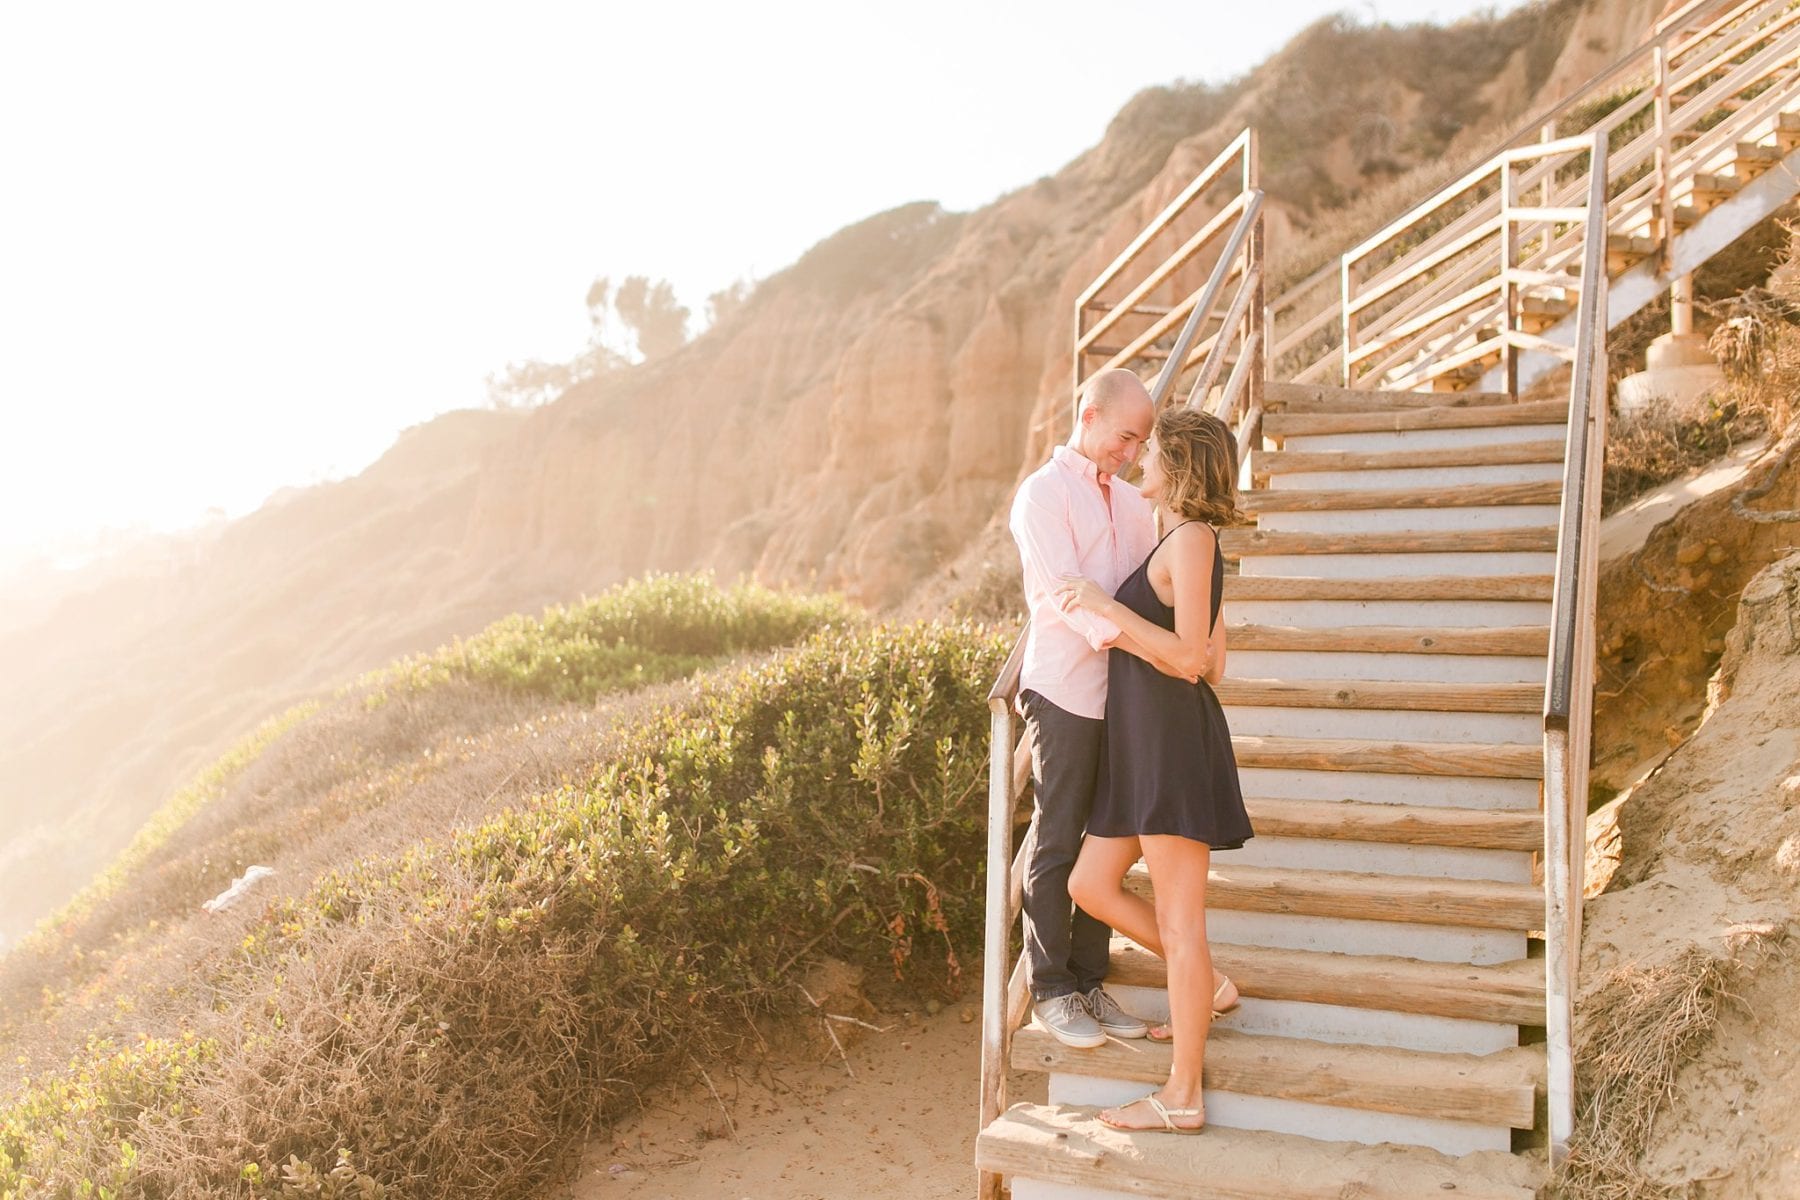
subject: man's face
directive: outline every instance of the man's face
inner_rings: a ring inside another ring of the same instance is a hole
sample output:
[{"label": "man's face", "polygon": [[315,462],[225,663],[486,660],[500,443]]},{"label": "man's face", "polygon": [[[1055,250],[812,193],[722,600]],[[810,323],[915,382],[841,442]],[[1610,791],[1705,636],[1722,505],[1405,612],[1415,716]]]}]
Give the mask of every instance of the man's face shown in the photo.
[{"label": "man's face", "polygon": [[1132,465],[1150,435],[1154,422],[1154,414],[1147,396],[1123,396],[1101,409],[1091,409],[1083,412],[1084,433],[1081,449],[1101,473],[1115,475]]}]

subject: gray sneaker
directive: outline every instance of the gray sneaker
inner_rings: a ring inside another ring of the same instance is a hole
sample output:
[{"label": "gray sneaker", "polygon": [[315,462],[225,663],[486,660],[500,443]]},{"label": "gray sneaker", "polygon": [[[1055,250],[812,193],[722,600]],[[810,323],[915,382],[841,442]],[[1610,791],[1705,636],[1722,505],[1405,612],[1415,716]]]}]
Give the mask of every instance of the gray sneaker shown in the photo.
[{"label": "gray sneaker", "polygon": [[1105,1034],[1122,1039],[1135,1039],[1145,1037],[1149,1030],[1146,1022],[1124,1011],[1116,1001],[1101,987],[1096,987],[1085,994],[1086,1005],[1090,1013]]},{"label": "gray sneaker", "polygon": [[1038,1021],[1060,1042],[1073,1048],[1096,1048],[1107,1042],[1107,1034],[1089,1011],[1085,1000],[1080,994],[1072,993],[1036,1002],[1033,1011]]}]

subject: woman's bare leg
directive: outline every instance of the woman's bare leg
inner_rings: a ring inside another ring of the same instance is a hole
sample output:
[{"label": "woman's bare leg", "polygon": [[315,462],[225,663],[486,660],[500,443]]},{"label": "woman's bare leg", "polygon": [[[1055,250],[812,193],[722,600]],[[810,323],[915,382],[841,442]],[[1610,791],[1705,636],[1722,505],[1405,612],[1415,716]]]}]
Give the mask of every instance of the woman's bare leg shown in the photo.
[{"label": "woman's bare leg", "polygon": [[1161,947],[1153,903],[1123,889],[1123,879],[1141,855],[1140,840],[1135,837],[1103,837],[1087,835],[1069,878],[1069,892],[1074,903],[1093,917],[1131,938],[1160,956]]},{"label": "woman's bare leg", "polygon": [[[1169,1109],[1202,1109],[1201,1088],[1206,1041],[1212,1017],[1213,975],[1205,921],[1205,896],[1211,850],[1205,844],[1181,837],[1148,834],[1139,840],[1156,889],[1155,911],[1167,969],[1174,1055],[1170,1078],[1155,1096]],[[1163,1122],[1142,1102],[1108,1110],[1101,1115],[1111,1123],[1134,1128],[1161,1128]],[[1177,1119],[1178,1124],[1196,1126],[1203,1123],[1202,1119]]]}]

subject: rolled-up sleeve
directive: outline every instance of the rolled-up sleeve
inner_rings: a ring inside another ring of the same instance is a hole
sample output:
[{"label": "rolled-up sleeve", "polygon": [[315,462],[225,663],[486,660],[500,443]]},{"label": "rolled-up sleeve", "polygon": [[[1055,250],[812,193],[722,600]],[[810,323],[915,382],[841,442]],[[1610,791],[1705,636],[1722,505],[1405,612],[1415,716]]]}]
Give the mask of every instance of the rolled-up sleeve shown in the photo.
[{"label": "rolled-up sleeve", "polygon": [[1053,592],[1065,576],[1080,575],[1079,554],[1066,512],[1056,496],[1043,494],[1048,490],[1027,485],[1016,496],[1008,524],[1021,555],[1027,601],[1035,607],[1044,604],[1097,651],[1107,649],[1120,636],[1119,626],[1104,617],[1084,609],[1064,611],[1056,606]]}]

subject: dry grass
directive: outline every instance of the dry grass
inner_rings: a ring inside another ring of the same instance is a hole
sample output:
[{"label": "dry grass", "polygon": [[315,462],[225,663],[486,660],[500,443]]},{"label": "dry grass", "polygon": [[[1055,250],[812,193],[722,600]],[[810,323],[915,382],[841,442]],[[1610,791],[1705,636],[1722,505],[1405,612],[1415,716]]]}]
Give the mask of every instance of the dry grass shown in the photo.
[{"label": "dry grass", "polygon": [[1673,1099],[1677,1074],[1707,1043],[1737,980],[1782,940],[1780,929],[1747,925],[1729,936],[1724,956],[1701,946],[1690,946],[1672,962],[1649,968],[1626,966],[1612,972],[1582,1004],[1582,1024],[1575,1051],[1578,1101],[1570,1154],[1556,1181],[1557,1194],[1568,1200],[1663,1200],[1689,1194],[1644,1175],[1640,1165],[1658,1118]]}]

